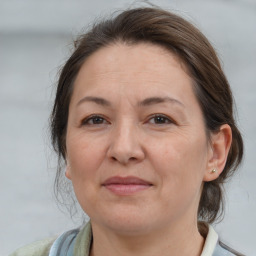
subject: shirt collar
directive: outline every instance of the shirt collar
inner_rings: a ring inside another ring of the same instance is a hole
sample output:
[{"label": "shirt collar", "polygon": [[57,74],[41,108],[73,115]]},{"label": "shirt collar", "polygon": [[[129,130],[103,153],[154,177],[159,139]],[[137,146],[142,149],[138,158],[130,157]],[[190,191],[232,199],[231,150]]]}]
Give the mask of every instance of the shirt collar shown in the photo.
[{"label": "shirt collar", "polygon": [[218,241],[218,235],[215,231],[211,225],[208,225],[208,233],[205,242],[203,250],[201,256],[212,256]]},{"label": "shirt collar", "polygon": [[[90,220],[85,226],[79,233],[76,240],[74,251],[74,255],[82,255],[89,256],[90,248],[92,240],[92,236],[91,225]],[[208,225],[208,234],[207,234],[205,242],[201,256],[212,256],[218,241],[218,235],[215,231],[211,225]]]}]

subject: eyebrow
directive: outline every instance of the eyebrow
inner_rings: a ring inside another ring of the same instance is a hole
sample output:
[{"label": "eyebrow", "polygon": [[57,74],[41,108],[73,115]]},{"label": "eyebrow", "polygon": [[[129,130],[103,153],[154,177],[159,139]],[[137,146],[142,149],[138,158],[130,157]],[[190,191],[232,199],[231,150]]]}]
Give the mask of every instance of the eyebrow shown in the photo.
[{"label": "eyebrow", "polygon": [[[180,106],[184,107],[184,104],[178,100],[170,97],[149,97],[151,98],[147,98],[138,103],[138,106],[142,107],[147,106],[168,102],[169,102],[180,105]],[[108,107],[111,106],[111,102],[105,99],[100,97],[91,96],[87,96],[83,98],[77,103],[77,107],[78,106],[85,102],[93,102],[99,105]]]},{"label": "eyebrow", "polygon": [[77,103],[77,107],[78,106],[85,102],[93,102],[99,105],[105,106],[109,106],[107,107],[111,106],[111,103],[107,100],[103,98],[99,97],[89,96],[87,96],[83,98]]},{"label": "eyebrow", "polygon": [[180,106],[185,107],[183,103],[176,99],[169,97],[150,97],[145,99],[139,103],[139,106],[147,106],[157,104],[168,102],[174,103],[180,105]]}]

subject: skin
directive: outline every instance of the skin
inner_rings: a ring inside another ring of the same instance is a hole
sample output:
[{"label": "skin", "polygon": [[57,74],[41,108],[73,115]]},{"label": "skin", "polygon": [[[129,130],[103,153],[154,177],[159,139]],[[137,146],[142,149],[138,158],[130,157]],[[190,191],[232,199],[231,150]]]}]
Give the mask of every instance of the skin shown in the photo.
[{"label": "skin", "polygon": [[[129,46],[123,43],[116,44],[102,48],[88,58],[81,68],[74,84],[74,89],[70,104],[66,138],[67,164],[66,176],[72,181],[77,198],[82,208],[91,218],[93,233],[92,255],[186,255],[195,256],[201,254],[204,241],[197,228],[197,211],[203,183],[217,178],[224,168],[231,141],[231,131],[229,125],[223,125],[219,132],[211,135],[211,141],[207,139],[202,112],[193,91],[192,81],[184,65],[173,54],[159,46],[143,43]],[[114,176],[124,177],[134,176],[147,181],[151,184],[148,188],[129,194],[122,195],[114,193],[102,185],[105,180]],[[218,169],[216,173],[210,172],[214,168]]]}]

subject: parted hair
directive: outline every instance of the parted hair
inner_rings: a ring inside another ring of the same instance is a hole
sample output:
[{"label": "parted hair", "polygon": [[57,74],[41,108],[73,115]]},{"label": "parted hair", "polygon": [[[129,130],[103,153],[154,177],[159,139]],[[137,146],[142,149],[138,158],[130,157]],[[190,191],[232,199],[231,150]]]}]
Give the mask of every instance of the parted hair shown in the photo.
[{"label": "parted hair", "polygon": [[[138,8],[128,9],[117,14],[113,14],[110,18],[98,21],[85,33],[79,36],[74,43],[74,50],[70,57],[64,65],[60,73],[58,81],[56,95],[52,111],[50,122],[52,144],[60,159],[65,161],[66,153],[66,133],[70,100],[72,95],[74,81],[81,67],[88,57],[101,48],[113,44],[121,42],[132,45],[140,43],[149,43],[159,45],[176,55],[185,65],[193,82],[193,89],[202,111],[204,117],[205,131],[210,141],[210,134],[218,131],[221,125],[228,124],[232,130],[232,143],[224,170],[216,180],[204,183],[198,210],[198,219],[210,223],[214,222],[222,215],[224,203],[223,185],[229,177],[231,177],[243,158],[243,143],[241,135],[236,125],[234,117],[234,105],[232,93],[228,82],[222,69],[220,62],[214,49],[206,38],[195,26],[178,15],[168,11],[155,7]],[[59,165],[56,176],[55,183],[55,187],[58,192],[61,189],[60,180],[62,169]]]}]

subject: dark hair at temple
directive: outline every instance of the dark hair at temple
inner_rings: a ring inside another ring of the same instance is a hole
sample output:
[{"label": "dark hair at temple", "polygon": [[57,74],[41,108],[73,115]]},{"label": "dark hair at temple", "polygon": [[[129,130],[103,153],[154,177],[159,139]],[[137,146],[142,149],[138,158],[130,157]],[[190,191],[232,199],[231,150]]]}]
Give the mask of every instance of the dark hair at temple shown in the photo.
[{"label": "dark hair at temple", "polygon": [[[209,139],[211,133],[218,131],[221,125],[228,124],[232,130],[232,142],[225,167],[219,178],[210,182],[205,182],[203,188],[198,211],[198,219],[211,223],[221,215],[223,208],[223,193],[222,186],[225,182],[234,172],[242,160],[243,152],[243,143],[241,135],[235,123],[233,111],[233,99],[229,84],[224,74],[217,56],[212,46],[203,34],[193,25],[179,16],[170,12],[157,8],[143,8],[129,9],[109,18],[96,23],[88,32],[80,36],[75,42],[75,48],[73,53],[63,67],[60,75],[54,104],[51,117],[51,130],[52,142],[57,153],[60,159],[65,159],[66,149],[66,132],[68,119],[69,105],[72,94],[74,82],[79,71],[86,59],[100,48],[117,43],[122,43],[131,45],[141,43],[149,43],[159,45],[173,53],[185,64],[193,81],[194,91],[201,108],[204,117],[205,125],[205,129]],[[59,168],[56,177],[56,188],[59,189],[59,183],[61,168]]]}]

